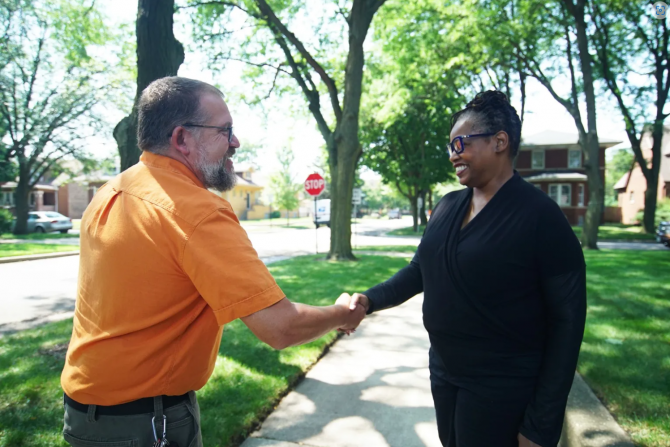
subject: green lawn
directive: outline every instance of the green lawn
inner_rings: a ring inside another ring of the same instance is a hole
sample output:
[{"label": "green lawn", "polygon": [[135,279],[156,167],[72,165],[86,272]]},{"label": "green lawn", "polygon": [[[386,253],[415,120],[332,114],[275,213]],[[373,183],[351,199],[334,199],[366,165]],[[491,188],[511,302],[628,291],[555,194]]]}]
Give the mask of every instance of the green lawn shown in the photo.
[{"label": "green lawn", "polygon": [[368,252],[372,251],[377,252],[395,252],[408,253],[408,256],[413,256],[417,249],[417,246],[411,245],[400,245],[396,246],[394,245],[388,245],[386,246],[366,246],[358,247],[354,249],[354,253],[359,252]]},{"label": "green lawn", "polygon": [[666,252],[619,251],[609,250],[597,252],[586,251],[588,279],[588,312],[587,325],[578,370],[615,415],[618,421],[632,436],[639,445],[647,447],[670,447],[670,254]]},{"label": "green lawn", "polygon": [[79,239],[79,234],[62,234],[59,232],[54,233],[32,233],[24,235],[15,235],[11,233],[4,233],[0,235],[0,239],[7,239],[30,240],[37,240],[60,239]]},{"label": "green lawn", "polygon": [[[276,351],[259,342],[239,320],[226,326],[216,367],[210,381],[198,394],[202,412],[202,427],[205,446],[233,446],[246,435],[262,417],[271,411],[279,400],[319,357],[336,336],[332,333],[308,345]],[[13,335],[0,340],[0,447],[66,446],[61,436],[62,424],[62,397],[59,380],[66,348],[71,332],[71,321],[64,321]],[[333,303],[340,291],[359,291],[388,278],[408,262],[408,258],[399,258],[376,256],[362,256],[359,262],[332,263],[324,260],[322,256],[306,256],[272,264],[269,268],[288,297],[292,300],[311,304],[324,305]]]},{"label": "green lawn", "polygon": [[419,226],[417,232],[414,232],[412,226],[393,230],[387,233],[387,235],[394,236],[422,236],[426,226]]},{"label": "green lawn", "polygon": [[[645,234],[641,226],[629,226],[618,224],[607,224],[599,227],[599,240],[637,241],[654,241],[656,237],[652,234]],[[421,226],[418,232],[414,232],[411,226],[405,228],[397,229],[389,232],[388,235],[395,236],[422,236],[425,227]],[[581,237],[582,232],[582,228],[575,226],[573,229],[577,237]]]},{"label": "green lawn", "polygon": [[[641,241],[654,241],[656,237],[652,234],[647,234],[643,232],[643,227],[618,224],[606,224],[600,226],[598,234],[600,240],[607,240],[630,241],[636,240]],[[582,232],[582,228],[576,226],[572,228],[577,237],[581,237]]]},{"label": "green lawn", "polygon": [[22,243],[18,244],[10,243],[0,243],[0,258],[16,256],[20,256],[40,254],[59,252],[67,252],[78,251],[78,246],[72,245],[46,244],[38,244]]},{"label": "green lawn", "polygon": [[297,229],[309,229],[314,228],[314,224],[310,217],[304,217],[302,218],[293,218],[289,219],[288,226],[286,218],[263,219],[257,220],[248,220],[240,221],[241,224],[245,229],[250,230],[266,229],[272,227],[279,228],[277,227]]}]

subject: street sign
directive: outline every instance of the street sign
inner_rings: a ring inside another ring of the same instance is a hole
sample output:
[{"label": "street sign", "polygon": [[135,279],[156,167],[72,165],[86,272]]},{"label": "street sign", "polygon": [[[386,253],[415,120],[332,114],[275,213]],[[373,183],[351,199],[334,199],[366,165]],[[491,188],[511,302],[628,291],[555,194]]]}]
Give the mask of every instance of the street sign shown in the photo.
[{"label": "street sign", "polygon": [[315,197],[320,195],[324,191],[325,187],[325,181],[322,176],[317,173],[309,175],[306,180],[304,184],[305,190],[308,194]]},{"label": "street sign", "polygon": [[362,201],[362,192],[360,188],[354,188],[353,191],[352,200],[352,204],[357,205],[361,205]]}]

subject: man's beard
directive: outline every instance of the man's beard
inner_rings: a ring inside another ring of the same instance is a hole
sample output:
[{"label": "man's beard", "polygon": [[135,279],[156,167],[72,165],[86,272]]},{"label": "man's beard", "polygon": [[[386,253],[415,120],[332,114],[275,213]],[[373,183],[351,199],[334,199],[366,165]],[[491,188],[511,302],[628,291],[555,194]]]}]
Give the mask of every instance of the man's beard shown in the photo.
[{"label": "man's beard", "polygon": [[205,158],[206,149],[201,146],[198,149],[198,155],[196,163],[196,168],[200,171],[204,186],[209,189],[213,189],[220,192],[224,192],[233,189],[236,183],[237,175],[226,168],[226,162],[230,157],[226,155],[217,162],[208,162]]}]

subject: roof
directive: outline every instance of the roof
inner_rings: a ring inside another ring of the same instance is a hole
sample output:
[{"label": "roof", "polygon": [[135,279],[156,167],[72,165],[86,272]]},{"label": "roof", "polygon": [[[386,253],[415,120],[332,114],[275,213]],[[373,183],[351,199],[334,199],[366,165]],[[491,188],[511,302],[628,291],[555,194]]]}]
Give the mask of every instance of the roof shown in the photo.
[{"label": "roof", "polygon": [[[59,187],[50,185],[42,184],[37,184],[32,188],[33,190],[52,191],[57,191]],[[18,186],[16,182],[3,182],[5,183],[0,183],[0,188],[10,189],[14,189]]]},{"label": "roof", "polygon": [[617,190],[623,190],[627,189],[628,182],[630,177],[631,171],[628,171],[617,182],[612,189]]},{"label": "roof", "polygon": [[531,176],[527,177],[524,177],[525,180],[530,182],[537,181],[552,181],[556,180],[569,181],[586,181],[588,177],[584,174],[570,172],[566,172],[564,173],[545,173]]},{"label": "roof", "polygon": [[263,187],[254,183],[254,182],[241,176],[240,173],[237,173],[237,180],[236,185],[242,186],[246,186],[254,188],[262,189]]},{"label": "roof", "polygon": [[[549,147],[562,147],[579,144],[579,135],[575,133],[562,132],[550,130],[548,130],[530,136],[522,137],[521,147],[536,147],[540,146]],[[622,141],[599,136],[599,143],[601,147],[607,148],[621,143]]]}]

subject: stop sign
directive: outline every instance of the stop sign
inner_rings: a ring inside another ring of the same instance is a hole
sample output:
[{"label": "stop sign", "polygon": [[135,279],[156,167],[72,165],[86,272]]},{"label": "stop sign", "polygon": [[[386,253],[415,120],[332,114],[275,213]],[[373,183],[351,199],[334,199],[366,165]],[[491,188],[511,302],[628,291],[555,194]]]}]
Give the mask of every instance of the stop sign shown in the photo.
[{"label": "stop sign", "polygon": [[308,176],[304,184],[306,192],[312,196],[317,196],[321,194],[325,188],[325,181],[322,176],[317,173],[315,173]]}]

